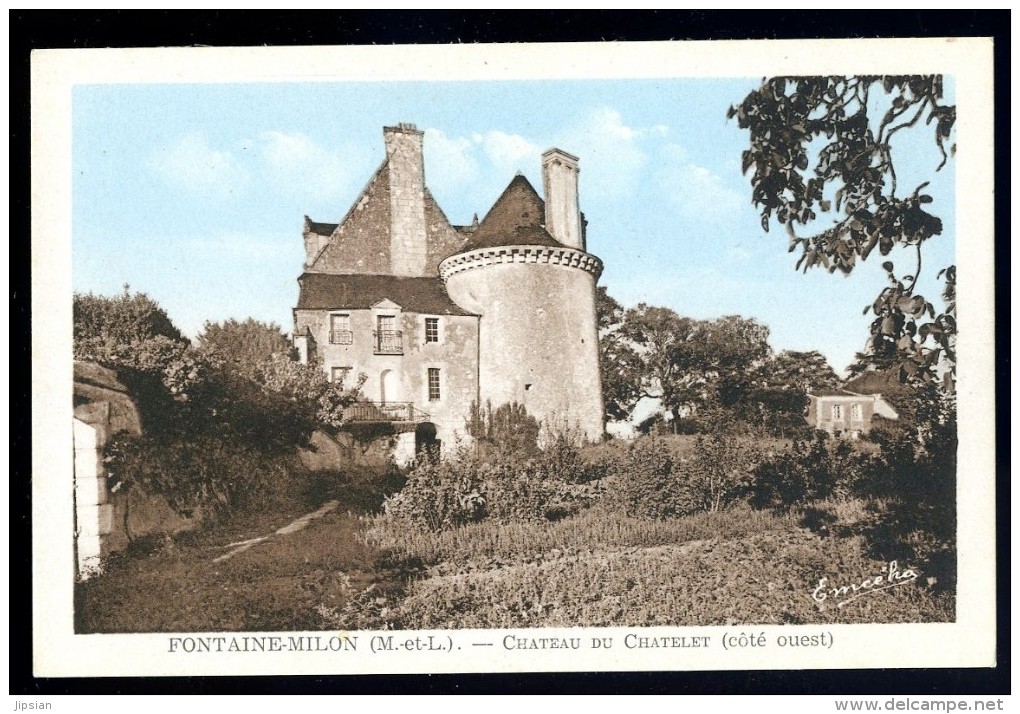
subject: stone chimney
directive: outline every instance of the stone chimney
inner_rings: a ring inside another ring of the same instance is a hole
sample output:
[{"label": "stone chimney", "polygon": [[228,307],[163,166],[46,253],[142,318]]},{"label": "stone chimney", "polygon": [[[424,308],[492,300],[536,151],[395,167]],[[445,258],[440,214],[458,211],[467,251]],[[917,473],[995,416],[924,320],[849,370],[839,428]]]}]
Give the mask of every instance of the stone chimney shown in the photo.
[{"label": "stone chimney", "polygon": [[310,218],[306,214],[304,218],[303,237],[306,254],[305,269],[310,268],[318,256],[329,241],[330,236],[317,231]]},{"label": "stone chimney", "polygon": [[559,149],[554,148],[543,153],[542,158],[544,197],[545,203],[545,228],[557,241],[569,247],[585,250],[585,242],[581,224],[578,191],[578,158]]},{"label": "stone chimney", "polygon": [[425,274],[426,258],[426,224],[424,212],[424,194],[423,133],[413,124],[401,123],[394,127],[384,127],[384,137],[388,163],[389,187],[391,271],[394,275],[407,276],[421,276]]}]

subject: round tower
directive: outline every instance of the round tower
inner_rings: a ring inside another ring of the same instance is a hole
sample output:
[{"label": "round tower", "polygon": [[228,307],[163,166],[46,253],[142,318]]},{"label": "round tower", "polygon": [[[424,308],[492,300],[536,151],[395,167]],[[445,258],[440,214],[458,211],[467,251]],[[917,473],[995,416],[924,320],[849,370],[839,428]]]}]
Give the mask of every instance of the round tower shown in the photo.
[{"label": "round tower", "polygon": [[479,396],[482,403],[490,400],[493,407],[512,402],[520,403],[550,431],[578,431],[591,441],[603,438],[604,424],[594,286],[603,268],[600,259],[586,252],[583,221],[578,205],[577,158],[555,148],[543,155],[544,202],[524,176],[516,176],[483,220],[465,248],[441,262],[439,270],[451,299],[481,316],[479,328]]}]

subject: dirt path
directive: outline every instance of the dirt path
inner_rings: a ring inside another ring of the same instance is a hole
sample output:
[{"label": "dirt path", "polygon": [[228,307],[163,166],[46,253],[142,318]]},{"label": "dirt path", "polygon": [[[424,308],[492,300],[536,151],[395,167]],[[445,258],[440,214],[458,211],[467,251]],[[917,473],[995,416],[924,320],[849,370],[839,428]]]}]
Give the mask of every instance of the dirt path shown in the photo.
[{"label": "dirt path", "polygon": [[341,612],[352,597],[374,585],[381,595],[401,586],[378,550],[366,544],[361,534],[364,525],[357,516],[341,508],[342,502],[329,501],[303,516],[301,510],[265,512],[161,544],[151,552],[127,554],[112,559],[104,575],[76,585],[75,616],[77,633],[106,632],[275,631],[316,630],[327,626],[317,611],[324,607]]},{"label": "dirt path", "polygon": [[287,535],[302,530],[313,520],[320,518],[333,510],[338,506],[338,502],[334,500],[325,503],[322,507],[295,520],[291,523],[277,530],[272,534],[228,544],[224,547],[233,549],[213,559],[213,563],[223,562],[238,554],[247,550],[262,542],[271,538],[275,535]]}]

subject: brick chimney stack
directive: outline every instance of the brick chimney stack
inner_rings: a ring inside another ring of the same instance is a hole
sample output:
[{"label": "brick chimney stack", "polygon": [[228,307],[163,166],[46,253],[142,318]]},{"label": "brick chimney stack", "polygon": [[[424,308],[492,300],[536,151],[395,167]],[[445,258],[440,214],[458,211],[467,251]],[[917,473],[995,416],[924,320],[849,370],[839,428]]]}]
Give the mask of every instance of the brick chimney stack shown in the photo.
[{"label": "brick chimney stack", "polygon": [[424,212],[424,190],[423,133],[413,124],[401,123],[394,127],[384,127],[384,137],[388,163],[389,186],[391,271],[396,276],[421,276],[425,274],[426,258],[426,224]]},{"label": "brick chimney stack", "polygon": [[578,189],[578,158],[559,149],[553,148],[542,154],[543,183],[545,206],[545,228],[557,241],[569,247],[585,250],[585,241],[581,223]]}]

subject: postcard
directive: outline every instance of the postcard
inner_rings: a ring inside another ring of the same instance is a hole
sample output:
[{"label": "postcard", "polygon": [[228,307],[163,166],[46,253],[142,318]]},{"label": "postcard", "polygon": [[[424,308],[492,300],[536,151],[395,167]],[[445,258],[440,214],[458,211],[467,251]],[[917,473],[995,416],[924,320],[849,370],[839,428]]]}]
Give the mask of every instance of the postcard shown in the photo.
[{"label": "postcard", "polygon": [[995,667],[995,471],[993,241],[992,40],[977,38],[908,39],[392,46],[43,50],[32,53],[33,557],[35,676],[52,677]]}]

